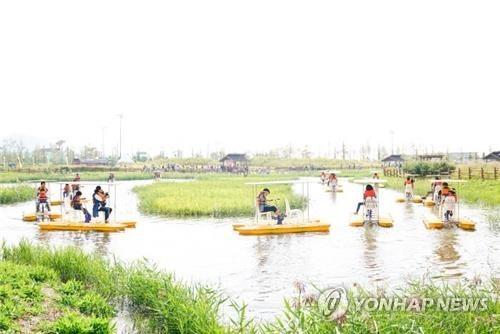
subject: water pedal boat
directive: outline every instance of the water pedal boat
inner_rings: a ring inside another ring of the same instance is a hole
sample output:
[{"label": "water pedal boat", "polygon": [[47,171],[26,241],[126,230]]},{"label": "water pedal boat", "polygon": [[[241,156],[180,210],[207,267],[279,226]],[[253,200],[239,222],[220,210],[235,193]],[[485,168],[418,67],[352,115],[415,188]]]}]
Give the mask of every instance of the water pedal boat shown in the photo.
[{"label": "water pedal boat", "polygon": [[458,227],[464,230],[468,230],[472,231],[475,230],[475,226],[476,224],[472,221],[468,219],[464,218],[460,218],[458,222]]},{"label": "water pedal boat", "polygon": [[116,223],[93,223],[95,222],[87,223],[79,222],[75,223],[71,222],[50,222],[46,223],[42,223],[38,224],[40,230],[49,231],[86,231],[109,232],[117,232],[125,230],[126,226],[124,224]]},{"label": "water pedal boat", "polygon": [[422,197],[418,196],[414,196],[411,200],[414,204],[415,203],[419,204],[423,202],[423,201]]},{"label": "water pedal boat", "polygon": [[273,224],[246,225],[238,228],[237,230],[240,235],[269,235],[278,234],[295,233],[318,232],[329,232],[330,224],[324,223],[319,220],[315,220],[309,223],[286,223],[286,220],[283,224],[279,225],[275,223]]},{"label": "water pedal boat", "polygon": [[392,218],[388,217],[379,217],[379,219],[370,221],[369,220],[365,220],[363,216],[358,214],[359,215],[353,215],[351,218],[350,222],[350,226],[357,227],[361,227],[366,225],[364,224],[376,224],[381,227],[390,228],[388,227],[393,227],[393,222]]},{"label": "water pedal boat", "polygon": [[233,224],[232,226],[234,231],[238,231],[239,228],[246,226],[246,224],[240,223],[236,223],[238,224]]},{"label": "water pedal boat", "polygon": [[427,229],[437,229],[448,228],[454,226],[456,226],[461,229],[470,231],[474,231],[475,229],[475,223],[469,219],[461,218],[456,222],[450,222],[448,223],[441,220],[435,216],[434,215],[430,215],[424,219],[424,225],[425,225]]},{"label": "water pedal boat", "polygon": [[424,224],[427,229],[442,229],[444,226],[444,222],[434,215],[430,215],[426,217],[425,217],[423,221]]},{"label": "water pedal boat", "polygon": [[431,207],[436,205],[435,201],[431,199],[425,199],[423,202],[424,206]]},{"label": "water pedal boat", "polygon": [[[24,214],[23,217],[23,221],[30,222],[36,222],[38,217],[36,213],[30,213],[28,214]],[[50,220],[54,220],[62,218],[60,213],[49,213],[48,216]],[[41,214],[40,215],[41,217]]]}]

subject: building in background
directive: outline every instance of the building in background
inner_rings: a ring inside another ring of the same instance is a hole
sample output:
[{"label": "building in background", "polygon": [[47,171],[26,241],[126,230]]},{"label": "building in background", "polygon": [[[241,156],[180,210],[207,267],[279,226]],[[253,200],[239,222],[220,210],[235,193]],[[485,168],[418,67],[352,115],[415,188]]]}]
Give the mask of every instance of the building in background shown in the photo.
[{"label": "building in background", "polygon": [[246,155],[247,154],[238,154],[232,153],[234,154],[228,154],[221,159],[220,158],[221,168],[222,171],[231,172],[243,172],[247,173],[248,171],[248,159]]},{"label": "building in background", "polygon": [[405,159],[401,154],[392,154],[385,158],[381,160],[381,161],[385,167],[396,166],[400,166],[404,163]]},{"label": "building in background", "polygon": [[494,151],[487,155],[482,158],[487,162],[500,162],[500,151]]}]

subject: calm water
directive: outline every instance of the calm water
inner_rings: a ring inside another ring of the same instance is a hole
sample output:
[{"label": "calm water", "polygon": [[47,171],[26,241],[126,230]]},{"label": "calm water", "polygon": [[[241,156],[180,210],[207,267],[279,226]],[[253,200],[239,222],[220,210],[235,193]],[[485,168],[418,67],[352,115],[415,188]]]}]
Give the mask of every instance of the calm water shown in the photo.
[{"label": "calm water", "polygon": [[231,297],[248,303],[250,311],[258,318],[268,318],[282,309],[283,298],[295,296],[294,282],[299,281],[323,287],[334,285],[360,283],[369,286],[377,285],[391,287],[401,285],[407,278],[420,278],[424,276],[453,280],[481,275],[498,277],[500,260],[499,229],[486,221],[486,212],[466,206],[461,206],[461,215],[473,218],[477,225],[475,233],[455,229],[430,231],[424,228],[422,218],[432,210],[417,204],[395,203],[397,192],[381,188],[381,214],[390,214],[396,223],[393,228],[353,228],[348,225],[350,216],[361,196],[361,186],[343,180],[344,193],[334,194],[324,192],[322,186],[314,181],[310,184],[311,204],[311,217],[324,219],[332,224],[330,234],[296,234],[258,237],[240,236],[232,230],[231,224],[242,219],[216,220],[212,219],[180,220],[143,216],[138,213],[136,199],[131,190],[135,185],[147,184],[152,181],[134,181],[120,183],[117,187],[119,206],[117,212],[119,216],[138,218],[137,228],[114,234],[70,232],[40,232],[36,226],[21,220],[23,211],[33,211],[33,202],[10,206],[0,206],[0,238],[14,244],[23,238],[50,245],[74,245],[108,255],[113,254],[125,261],[147,258],[165,270],[175,272],[177,277],[186,281],[208,283],[219,288]]}]

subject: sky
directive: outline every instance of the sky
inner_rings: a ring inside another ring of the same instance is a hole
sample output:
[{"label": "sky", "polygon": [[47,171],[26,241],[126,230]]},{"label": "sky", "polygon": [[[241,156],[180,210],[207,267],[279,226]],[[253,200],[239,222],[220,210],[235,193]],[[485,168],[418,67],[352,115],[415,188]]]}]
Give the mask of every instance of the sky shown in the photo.
[{"label": "sky", "polygon": [[353,148],[363,144],[412,147],[437,151],[478,151],[499,150],[500,68],[500,1],[494,1],[233,1],[101,1],[1,1],[0,9],[0,138],[15,136],[42,145],[62,139],[74,148],[89,144],[101,148],[103,142],[107,154],[117,147],[119,132],[119,114],[123,114],[123,148],[126,153],[144,149],[151,153],[179,149],[206,153],[217,150],[249,152],[287,145],[307,146],[318,154],[345,143]]}]

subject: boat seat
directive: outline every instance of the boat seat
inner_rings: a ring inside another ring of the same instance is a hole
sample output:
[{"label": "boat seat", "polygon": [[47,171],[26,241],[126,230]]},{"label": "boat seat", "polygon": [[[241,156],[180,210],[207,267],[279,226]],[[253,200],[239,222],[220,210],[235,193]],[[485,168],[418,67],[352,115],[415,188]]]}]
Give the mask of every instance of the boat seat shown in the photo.
[{"label": "boat seat", "polygon": [[376,209],[377,207],[377,200],[375,198],[371,197],[367,197],[365,200],[365,205],[367,209]]},{"label": "boat seat", "polygon": [[365,200],[365,217],[371,216],[371,219],[375,220],[378,219],[378,207],[376,198],[371,197],[367,197]]},{"label": "boat seat", "polygon": [[256,210],[255,219],[256,221],[261,220],[272,220],[272,212],[260,212],[258,208]]},{"label": "boat seat", "polygon": [[291,209],[290,206],[289,202],[287,198],[285,198],[285,213],[288,218],[293,218],[302,216],[303,213],[302,210],[298,209]]}]

